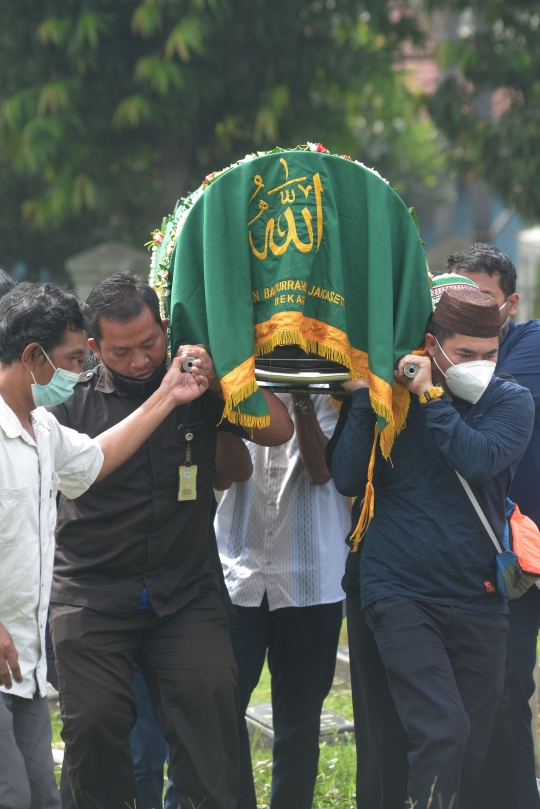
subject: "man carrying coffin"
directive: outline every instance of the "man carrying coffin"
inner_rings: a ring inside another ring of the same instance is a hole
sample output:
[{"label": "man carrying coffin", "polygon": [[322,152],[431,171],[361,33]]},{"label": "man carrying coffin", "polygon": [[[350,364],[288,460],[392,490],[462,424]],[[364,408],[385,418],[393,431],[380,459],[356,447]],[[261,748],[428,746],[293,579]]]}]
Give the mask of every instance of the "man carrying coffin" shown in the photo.
[{"label": "man carrying coffin", "polygon": [[[488,746],[493,721],[503,689],[507,625],[506,606],[496,587],[494,552],[477,525],[454,476],[454,469],[474,488],[500,535],[505,523],[505,500],[516,466],[530,439],[535,409],[529,392],[513,383],[493,377],[499,344],[500,320],[498,304],[474,288],[443,292],[426,334],[427,357],[407,355],[399,361],[395,376],[412,394],[406,429],[397,437],[389,464],[377,453],[374,467],[375,513],[365,535],[360,570],[362,605],[381,657],[400,719],[410,738],[408,796],[414,806],[440,805],[472,809],[471,795]],[[329,447],[329,463],[338,490],[347,496],[363,495],[372,449],[374,422],[365,381],[347,383],[353,391],[352,403]],[[419,373],[411,380],[402,372],[409,361],[419,365]]]},{"label": "man carrying coffin", "polygon": [[[69,779],[78,809],[114,809],[140,806],[129,742],[129,733],[136,720],[136,701],[131,685],[134,659],[141,665],[155,712],[165,736],[172,747],[170,764],[181,806],[227,809],[235,807],[238,779],[238,757],[236,671],[224,609],[219,597],[217,576],[212,568],[207,540],[218,429],[234,430],[222,417],[223,405],[211,358],[202,347],[188,346],[189,354],[199,359],[212,387],[197,405],[175,409],[148,442],[102,486],[94,486],[76,502],[64,497],[60,501],[51,612],[51,626],[57,664]],[[102,364],[82,376],[70,402],[53,410],[59,421],[91,436],[118,422],[148,398],[167,371],[166,324],[161,320],[157,295],[141,277],[119,272],[99,284],[88,297],[91,347]],[[285,408],[272,393],[264,393],[270,412],[270,426],[252,430],[249,438],[263,445],[277,445],[292,438],[293,424]]]},{"label": "man carrying coffin", "polygon": [[57,809],[60,805],[51,752],[51,725],[46,693],[45,629],[53,565],[57,491],[76,499],[94,482],[102,480],[130,457],[172,411],[202,394],[209,384],[198,368],[192,377],[182,372],[181,360],[177,358],[150,398],[109,429],[95,431],[92,438],[61,426],[43,406],[66,401],[72,394],[87,351],[86,324],[77,299],[52,283],[41,287],[26,282],[3,297],[0,307],[0,688],[0,806],[5,809]]}]

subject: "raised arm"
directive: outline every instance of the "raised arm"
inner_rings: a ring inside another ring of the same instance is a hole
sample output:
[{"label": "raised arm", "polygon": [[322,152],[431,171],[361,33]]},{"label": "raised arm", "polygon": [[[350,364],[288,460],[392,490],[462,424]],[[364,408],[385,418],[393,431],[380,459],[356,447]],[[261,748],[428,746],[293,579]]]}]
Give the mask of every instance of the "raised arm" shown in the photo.
[{"label": "raised arm", "polygon": [[[326,447],[328,443],[328,439],[321,426],[317,413],[313,409],[314,412],[294,414],[294,422],[296,438],[301,459],[305,470],[310,482],[314,485],[325,485],[331,478],[326,461]],[[292,394],[293,406],[304,400],[310,403],[311,399],[309,395]],[[334,408],[329,402],[328,407]]]},{"label": "raised arm", "polygon": [[336,441],[333,437],[329,443],[327,458],[332,476],[337,489],[341,494],[351,497],[363,494],[366,485],[367,473],[374,437],[375,416],[369,398],[369,389],[364,386],[353,387],[352,402],[345,404],[344,412],[340,417],[336,430]]},{"label": "raised arm", "polygon": [[450,399],[438,400],[422,406],[427,425],[430,429],[439,448],[450,465],[464,478],[470,483],[477,484],[485,482],[520,458],[526,448],[531,436],[534,420],[534,407],[531,395],[522,388],[514,398],[485,413],[474,427],[468,425],[461,417]]},{"label": "raised arm", "polygon": [[241,438],[229,432],[221,430],[218,434],[213,484],[214,488],[222,491],[229,488],[233,482],[245,482],[251,477],[253,470],[251,456],[247,447]]},{"label": "raised arm", "polygon": [[[531,437],[534,421],[534,404],[530,394],[525,388],[514,387],[514,395],[510,397],[501,396],[499,402],[495,393],[491,408],[485,410],[472,426],[463,420],[450,397],[437,399],[421,406],[426,422],[447,462],[468,482],[474,484],[483,483],[499,473],[521,457]],[[407,355],[400,360],[394,373],[396,378],[408,387],[412,393],[419,395],[433,386],[431,360],[427,357]],[[419,372],[412,380],[403,376],[403,367],[408,361],[419,364]]]},{"label": "raised arm", "polygon": [[264,446],[278,446],[284,444],[292,438],[294,433],[294,425],[290,415],[286,407],[280,399],[271,391],[265,388],[260,388],[266,400],[270,413],[270,423],[269,427],[263,428],[255,428],[250,434],[254,443]]},{"label": "raised arm", "polygon": [[100,481],[122,464],[134,453],[155,430],[172,410],[179,405],[192,401],[204,393],[208,387],[208,381],[201,369],[201,363],[197,359],[190,374],[182,371],[182,364],[188,355],[175,358],[159,389],[131,415],[113,427],[96,437],[104,456],[103,466],[95,482]]},{"label": "raised arm", "polygon": [[[249,429],[249,437],[253,442],[263,446],[278,446],[290,440],[294,433],[294,425],[287,409],[272,391],[265,388],[260,388],[266,400],[270,413],[270,427]],[[179,347],[177,355],[190,355],[200,360],[203,373],[207,377],[210,389],[222,396],[221,386],[216,374],[212,358],[203,345],[187,345]]]}]

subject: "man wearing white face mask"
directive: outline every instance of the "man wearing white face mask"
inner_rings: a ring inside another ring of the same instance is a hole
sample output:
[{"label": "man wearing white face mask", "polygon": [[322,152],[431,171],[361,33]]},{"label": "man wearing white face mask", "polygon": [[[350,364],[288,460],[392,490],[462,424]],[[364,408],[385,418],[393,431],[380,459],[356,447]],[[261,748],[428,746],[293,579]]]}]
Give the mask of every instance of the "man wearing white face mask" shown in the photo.
[{"label": "man wearing white face mask", "polygon": [[[474,287],[443,292],[424,339],[428,357],[408,355],[398,362],[395,375],[412,393],[407,425],[395,442],[390,465],[378,451],[374,467],[375,513],[363,541],[360,586],[365,617],[377,644],[400,719],[410,739],[408,794],[412,805],[423,807],[433,804],[456,809],[473,809],[472,792],[487,749],[495,714],[503,691],[507,623],[505,602],[496,590],[494,553],[477,524],[454,477],[454,470],[467,480],[483,503],[500,533],[505,523],[505,500],[515,468],[529,441],[535,412],[529,391],[493,376],[499,344],[500,318],[497,303]],[[353,400],[329,445],[328,460],[337,490],[350,497],[363,494],[373,441],[374,418],[365,381],[347,383]],[[411,380],[403,374],[405,365],[412,362],[420,366],[417,375]]]},{"label": "man wearing white face mask", "polygon": [[182,357],[175,359],[160,388],[141,407],[124,420],[94,439],[62,426],[41,405],[57,405],[69,399],[79,375],[88,347],[85,322],[76,298],[55,285],[20,284],[0,302],[0,808],[9,809],[60,809],[60,797],[55,781],[51,751],[51,727],[46,692],[45,628],[52,579],[57,490],[75,498],[124,463],[178,405],[192,401],[206,391],[208,384],[198,361],[195,375],[182,373]]}]

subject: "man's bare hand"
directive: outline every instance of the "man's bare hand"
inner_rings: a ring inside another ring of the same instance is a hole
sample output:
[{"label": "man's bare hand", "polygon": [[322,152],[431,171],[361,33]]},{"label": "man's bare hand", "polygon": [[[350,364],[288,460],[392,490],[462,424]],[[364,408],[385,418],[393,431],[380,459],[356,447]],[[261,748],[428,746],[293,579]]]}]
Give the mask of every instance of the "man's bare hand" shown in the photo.
[{"label": "man's bare hand", "polygon": [[349,380],[346,382],[342,382],[341,385],[346,391],[351,393],[355,390],[361,388],[369,388],[369,380],[365,379],[359,379],[355,380]]},{"label": "man's bare hand", "polygon": [[10,634],[4,626],[0,623],[0,684],[9,689],[12,687],[11,675],[17,683],[22,683],[22,677],[18,662],[18,654]]},{"label": "man's bare hand", "polygon": [[196,345],[184,345],[180,346],[177,352],[177,357],[185,355],[190,356],[201,361],[202,370],[208,381],[209,388],[216,393],[221,393],[221,386],[216,374],[214,364],[212,359],[203,344]]},{"label": "man's bare hand", "polygon": [[[409,354],[400,359],[394,372],[395,378],[412,392],[419,396],[428,390],[433,387],[431,359],[430,357]],[[403,372],[405,365],[410,363],[415,363],[419,368],[417,375],[412,379],[405,376]]]},{"label": "man's bare hand", "polygon": [[200,359],[195,359],[192,367],[191,372],[183,372],[183,364],[189,356],[195,356],[184,352],[174,358],[169,369],[162,382],[161,389],[173,396],[177,405],[187,404],[202,395],[208,388],[209,384]]}]

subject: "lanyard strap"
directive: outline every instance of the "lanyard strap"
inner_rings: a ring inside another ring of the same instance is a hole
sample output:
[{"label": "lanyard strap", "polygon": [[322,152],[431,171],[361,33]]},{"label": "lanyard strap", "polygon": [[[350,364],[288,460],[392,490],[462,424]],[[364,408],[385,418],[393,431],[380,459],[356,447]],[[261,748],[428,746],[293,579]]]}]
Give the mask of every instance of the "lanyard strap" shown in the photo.
[{"label": "lanyard strap", "polygon": [[470,485],[456,470],[452,469],[455,478],[462,491],[463,495],[467,501],[476,520],[481,530],[493,545],[497,553],[503,553],[504,549],[492,525],[491,521],[484,510],[483,506],[479,502]]}]

